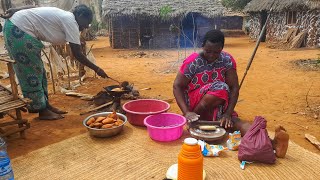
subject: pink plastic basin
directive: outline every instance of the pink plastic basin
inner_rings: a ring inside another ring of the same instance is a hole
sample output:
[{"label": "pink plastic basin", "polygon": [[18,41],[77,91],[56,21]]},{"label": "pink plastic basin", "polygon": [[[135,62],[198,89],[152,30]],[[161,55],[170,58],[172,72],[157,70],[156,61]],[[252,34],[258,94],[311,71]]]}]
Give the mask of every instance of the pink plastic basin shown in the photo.
[{"label": "pink plastic basin", "polygon": [[148,132],[150,137],[154,140],[159,141],[172,141],[178,139],[182,136],[183,132],[183,127],[186,123],[186,119],[184,116],[172,113],[160,113],[162,114],[151,115],[145,118],[144,123],[147,127]]},{"label": "pink plastic basin", "polygon": [[130,124],[135,125],[141,126],[145,126],[144,124],[144,120],[147,116],[160,113],[167,112],[170,107],[170,104],[166,102],[161,100],[151,99],[140,99],[138,100],[133,100],[128,102],[123,105],[123,110],[126,111],[126,115]]}]

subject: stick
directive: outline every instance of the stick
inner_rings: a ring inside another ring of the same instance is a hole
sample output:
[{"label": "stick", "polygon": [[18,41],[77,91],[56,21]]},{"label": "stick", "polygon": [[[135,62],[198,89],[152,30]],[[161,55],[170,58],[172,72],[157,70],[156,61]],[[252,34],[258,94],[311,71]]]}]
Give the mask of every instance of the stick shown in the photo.
[{"label": "stick", "polygon": [[49,63],[49,65],[51,77],[52,82],[53,86],[53,92],[55,95],[56,91],[55,86],[55,82],[53,76],[53,72],[51,62],[49,58],[43,49],[42,50],[43,54],[45,55]]},{"label": "stick", "polygon": [[[10,81],[11,87],[13,100],[18,100],[19,98],[18,94],[18,90],[17,85],[15,79],[15,74],[13,66],[13,63],[7,63],[7,65]],[[6,103],[8,104],[12,102],[13,101]]]},{"label": "stick", "polygon": [[[15,79],[15,74],[13,66],[13,63],[8,63],[7,66],[8,67],[8,71],[10,78],[10,83],[12,87],[11,86],[12,92],[13,100],[18,100],[19,98],[17,85]],[[15,109],[16,113],[16,115],[17,119],[15,120],[21,120],[22,118],[22,117],[21,113],[19,109]],[[24,132],[20,131],[20,136],[24,138],[25,136]],[[21,128],[23,127],[23,125],[19,123],[18,122],[18,127]],[[7,104],[9,104],[8,102]]]},{"label": "stick", "polygon": [[30,128],[30,124],[28,123],[27,122],[26,126],[19,127],[18,129],[13,129],[15,130],[8,131],[0,135],[3,137],[4,137],[14,134],[18,132],[25,132],[23,131],[29,128]]},{"label": "stick", "polygon": [[149,87],[147,88],[138,89],[141,91],[142,90],[151,90],[151,88]]},{"label": "stick", "polygon": [[306,99],[305,97],[307,106],[309,109],[308,97],[310,90],[313,84],[313,81],[310,86],[306,95]]},{"label": "stick", "polygon": [[2,56],[0,60],[8,63],[15,63],[15,61],[8,58],[3,57]]},{"label": "stick", "polygon": [[[80,85],[82,85],[81,78],[81,77],[85,75],[84,65],[80,63],[79,65],[78,72],[79,70],[78,76],[79,74],[79,81]],[[88,54],[86,52],[86,47],[85,38],[83,38],[84,40],[84,44],[81,45],[83,54],[86,56],[87,59]],[[84,72],[84,74],[81,73]]]},{"label": "stick", "polygon": [[122,83],[117,80],[110,77],[107,77],[110,79],[116,82],[120,85],[122,85],[120,84]]},{"label": "stick", "polygon": [[17,120],[8,122],[0,123],[0,127],[5,127],[11,125],[18,124],[22,124],[20,125],[28,123],[28,121],[23,119],[21,120]]},{"label": "stick", "polygon": [[309,134],[305,134],[305,138],[319,150],[320,150],[320,142],[313,136]]},{"label": "stick", "polygon": [[70,91],[71,88],[70,76],[70,72],[67,60],[65,59],[66,64],[67,68],[68,82],[68,87]]},{"label": "stick", "polygon": [[[240,88],[239,86],[240,89],[246,76],[248,71],[249,70],[255,56],[257,50],[262,39],[264,33],[266,29],[266,27],[270,17],[270,12],[267,17],[266,21],[261,31],[257,42],[254,50],[249,60],[247,65],[246,70],[240,84]],[[269,10],[272,11],[272,10],[273,9]]]},{"label": "stick", "polygon": [[88,56],[92,49],[94,45],[95,44],[92,44],[88,52],[87,54],[86,52],[86,56]]},{"label": "stick", "polygon": [[91,109],[87,111],[80,113],[80,115],[83,115],[97,110],[110,105],[113,104],[113,101],[106,103],[97,107]]},{"label": "stick", "polygon": [[66,94],[66,96],[70,96],[83,97],[92,97],[93,99],[93,95],[89,94],[80,93],[72,92],[68,92],[64,94]]},{"label": "stick", "polygon": [[308,129],[308,127],[307,126],[303,126],[297,123],[293,122],[295,124],[300,127],[305,128],[303,129]]}]

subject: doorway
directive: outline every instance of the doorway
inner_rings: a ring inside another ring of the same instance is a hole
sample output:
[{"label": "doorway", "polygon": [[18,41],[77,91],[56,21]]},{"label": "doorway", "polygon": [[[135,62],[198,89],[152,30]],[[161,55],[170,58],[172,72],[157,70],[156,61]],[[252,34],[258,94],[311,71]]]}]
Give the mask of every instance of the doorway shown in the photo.
[{"label": "doorway", "polygon": [[[261,26],[260,33],[261,31],[262,30],[265,23],[266,23],[267,17],[268,16],[267,11],[262,11],[261,16]],[[266,40],[266,32],[265,30],[262,36],[261,42],[265,42]]]}]

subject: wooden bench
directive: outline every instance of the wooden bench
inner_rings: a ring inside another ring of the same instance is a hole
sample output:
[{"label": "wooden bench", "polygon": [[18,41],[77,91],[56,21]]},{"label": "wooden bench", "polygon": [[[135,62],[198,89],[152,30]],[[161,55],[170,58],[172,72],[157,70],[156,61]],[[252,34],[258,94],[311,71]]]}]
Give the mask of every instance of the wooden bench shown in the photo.
[{"label": "wooden bench", "polygon": [[[18,90],[17,85],[15,81],[15,75],[13,67],[14,62],[13,60],[1,57],[0,62],[3,62],[7,64],[10,81],[11,86],[11,90],[2,85],[0,85],[0,114],[2,115],[2,119],[0,119],[0,135],[1,137],[5,137],[19,132],[21,137],[25,138],[25,133],[24,131],[29,128],[30,128],[30,124],[27,120],[23,119],[22,120],[21,108],[27,107],[25,106],[32,101],[26,98],[20,98],[18,94]],[[10,130],[7,130],[3,128],[9,126],[14,126],[12,125],[18,125],[17,128],[10,128]],[[10,117],[9,120],[4,120],[4,115],[8,115]],[[10,113],[13,112],[15,113],[15,115]]]}]

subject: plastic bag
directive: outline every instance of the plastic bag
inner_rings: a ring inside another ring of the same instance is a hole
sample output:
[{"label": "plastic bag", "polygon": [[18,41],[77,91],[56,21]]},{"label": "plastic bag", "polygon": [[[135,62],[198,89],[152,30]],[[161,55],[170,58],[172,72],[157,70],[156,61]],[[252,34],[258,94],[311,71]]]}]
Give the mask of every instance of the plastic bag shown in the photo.
[{"label": "plastic bag", "polygon": [[227,148],[221,145],[210,145],[204,141],[200,140],[198,140],[198,145],[200,145],[203,156],[216,156],[214,157],[220,156],[220,155],[223,151],[227,150]]},{"label": "plastic bag", "polygon": [[266,121],[263,117],[259,116],[256,116],[254,122],[248,131],[243,138],[242,137],[241,143],[239,146],[238,155],[238,159],[241,161],[253,161],[271,164],[274,164],[276,159],[270,138],[269,139],[268,133],[266,129]]},{"label": "plastic bag", "polygon": [[238,148],[241,142],[241,135],[240,131],[234,131],[234,133],[229,133],[229,139],[227,141],[227,146],[229,150],[233,150],[234,151],[238,150]]}]

